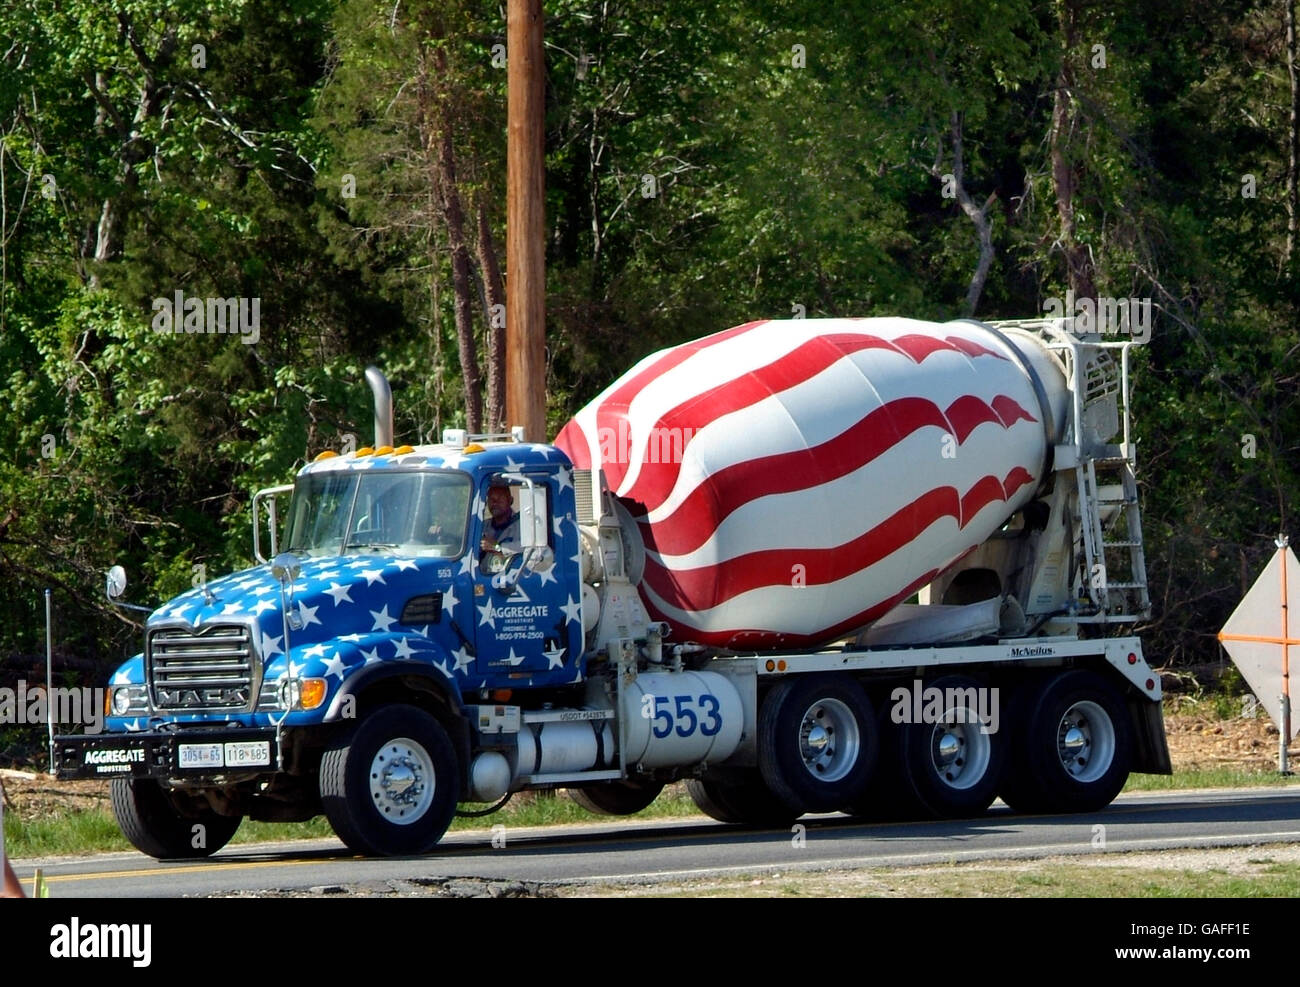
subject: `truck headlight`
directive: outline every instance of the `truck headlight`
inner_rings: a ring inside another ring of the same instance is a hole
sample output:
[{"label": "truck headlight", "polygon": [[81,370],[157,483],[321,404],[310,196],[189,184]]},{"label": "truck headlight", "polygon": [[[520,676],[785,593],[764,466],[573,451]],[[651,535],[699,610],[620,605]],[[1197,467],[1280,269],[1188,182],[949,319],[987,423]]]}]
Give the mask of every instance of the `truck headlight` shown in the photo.
[{"label": "truck headlight", "polygon": [[287,679],[280,681],[277,695],[280,707],[289,710],[312,710],[318,708],[323,702],[327,693],[327,681],[322,678],[301,678]]},{"label": "truck headlight", "polygon": [[108,714],[114,716],[123,716],[147,711],[145,686],[133,685],[112,688],[109,692],[108,703]]}]

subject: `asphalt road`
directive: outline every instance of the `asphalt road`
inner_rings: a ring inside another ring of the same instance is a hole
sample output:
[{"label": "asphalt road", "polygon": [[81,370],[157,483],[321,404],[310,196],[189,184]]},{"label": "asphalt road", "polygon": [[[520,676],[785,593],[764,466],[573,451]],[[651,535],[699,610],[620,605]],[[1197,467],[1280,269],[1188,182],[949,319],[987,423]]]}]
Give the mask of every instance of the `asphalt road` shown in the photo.
[{"label": "asphalt road", "polygon": [[676,880],[709,874],[758,873],[792,869],[847,869],[1002,859],[1300,842],[1300,792],[1294,789],[1239,790],[1125,795],[1101,813],[1069,816],[1016,816],[998,804],[982,819],[937,823],[865,824],[836,815],[804,817],[802,830],[747,831],[699,819],[618,819],[605,824],[508,831],[494,835],[488,816],[481,830],[449,834],[434,855],[416,858],[363,859],[354,856],[335,840],[232,846],[205,860],[162,863],[135,853],[14,862],[26,886],[34,866],[42,866],[55,897],[179,897],[349,887],[417,891],[420,883],[449,877],[546,883]]}]

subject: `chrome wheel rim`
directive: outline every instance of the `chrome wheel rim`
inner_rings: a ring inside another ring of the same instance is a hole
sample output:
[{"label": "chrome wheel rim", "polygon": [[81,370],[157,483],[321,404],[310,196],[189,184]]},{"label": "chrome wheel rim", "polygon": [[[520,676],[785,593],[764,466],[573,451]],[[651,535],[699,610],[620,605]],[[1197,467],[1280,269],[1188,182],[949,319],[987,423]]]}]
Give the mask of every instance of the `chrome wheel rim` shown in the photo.
[{"label": "chrome wheel rim", "polygon": [[1106,774],[1114,760],[1116,747],[1116,731],[1109,715],[1098,703],[1085,700],[1071,705],[1061,718],[1057,731],[1057,749],[1062,767],[1073,779],[1081,783],[1093,783]]},{"label": "chrome wheel rim", "polygon": [[799,750],[802,762],[810,775],[822,782],[835,782],[847,776],[857,762],[861,746],[861,730],[852,710],[840,700],[827,698],[816,701],[808,707],[801,719],[798,736]]},{"label": "chrome wheel rim", "polygon": [[373,757],[369,772],[369,790],[372,801],[381,818],[388,822],[401,826],[410,825],[420,820],[432,804],[436,782],[432,758],[421,744],[409,738],[401,737],[392,739],[381,747]]},{"label": "chrome wheel rim", "polygon": [[931,735],[930,750],[931,766],[935,776],[943,785],[956,790],[967,790],[979,783],[986,776],[992,755],[992,737],[971,709],[963,708],[945,711],[944,721],[935,725]]}]

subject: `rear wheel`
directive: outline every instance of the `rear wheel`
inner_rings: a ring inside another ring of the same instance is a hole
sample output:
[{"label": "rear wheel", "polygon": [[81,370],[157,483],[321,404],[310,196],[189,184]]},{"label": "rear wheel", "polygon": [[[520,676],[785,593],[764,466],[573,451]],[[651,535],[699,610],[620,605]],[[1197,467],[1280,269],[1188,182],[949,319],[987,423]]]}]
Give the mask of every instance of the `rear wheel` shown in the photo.
[{"label": "rear wheel", "polygon": [[322,757],[320,776],[322,809],[339,837],[351,850],[370,855],[422,854],[432,849],[444,834],[454,814],[460,786],[459,766],[450,741],[439,722],[425,711],[407,704],[378,708],[359,723],[354,730],[335,741]]},{"label": "rear wheel", "polygon": [[792,677],[778,684],[767,695],[760,710],[758,728],[759,766],[763,781],[782,803],[797,813],[835,811],[858,800],[870,782],[878,755],[878,731],[875,714],[860,684],[842,676],[812,675]]},{"label": "rear wheel", "polygon": [[[907,789],[930,815],[945,818],[959,818],[982,814],[994,800],[1001,780],[1006,748],[995,706],[979,700],[982,696],[997,695],[972,679],[956,675],[941,677],[926,685],[925,695],[942,697],[941,712],[929,722],[901,724],[899,728],[901,767]],[[927,711],[932,707],[928,701],[922,704]]]},{"label": "rear wheel", "polygon": [[768,789],[759,773],[752,771],[724,777],[689,778],[686,782],[687,792],[700,810],[714,819],[724,823],[760,828],[786,827],[801,814],[791,809]]},{"label": "rear wheel", "polygon": [[662,783],[629,779],[617,781],[595,783],[581,787],[567,790],[570,799],[585,809],[596,814],[619,815],[630,815],[643,810],[653,803],[664,787]]},{"label": "rear wheel", "polygon": [[209,856],[224,847],[234,835],[242,820],[241,816],[222,816],[208,809],[197,810],[189,814],[179,811],[173,798],[155,779],[113,779],[110,789],[110,802],[114,815],[123,834],[141,852],[159,859],[195,858]]},{"label": "rear wheel", "polygon": [[1132,762],[1132,738],[1124,699],[1107,681],[1092,671],[1078,670],[1062,674],[1026,691],[1018,701],[1013,737],[1015,754],[1000,795],[1007,804],[1021,812],[1081,812],[1098,810],[1111,802],[1126,782]]}]

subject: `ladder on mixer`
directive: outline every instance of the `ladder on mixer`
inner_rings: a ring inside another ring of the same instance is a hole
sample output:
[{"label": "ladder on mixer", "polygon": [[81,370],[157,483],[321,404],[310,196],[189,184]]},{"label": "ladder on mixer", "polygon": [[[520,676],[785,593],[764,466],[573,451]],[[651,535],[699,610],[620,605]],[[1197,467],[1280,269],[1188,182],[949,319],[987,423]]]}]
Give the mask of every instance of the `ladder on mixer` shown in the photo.
[{"label": "ladder on mixer", "polygon": [[[1099,622],[1131,622],[1151,615],[1135,466],[1135,450],[1130,435],[1128,343],[1090,343],[1074,340],[1068,363],[1073,379],[1072,438],[1077,456],[1075,470],[1084,567],[1080,585],[1096,612],[1078,619]],[[1107,442],[1118,433],[1123,437],[1118,445]],[[1118,351],[1118,362],[1111,355]]]},{"label": "ladder on mixer", "polygon": [[[1073,333],[1070,319],[1035,319],[993,322],[994,328],[1014,328],[1037,333],[1048,347],[1062,355],[1071,388],[1068,434],[1056,450],[1058,469],[1068,469],[1073,462],[1077,489],[1075,521],[1080,533],[1079,603],[1093,612],[1075,615],[1079,622],[1112,623],[1134,622],[1151,615],[1136,477],[1135,448],[1130,435],[1129,379],[1129,342],[1105,341],[1096,336],[1081,338]],[[1117,445],[1110,441],[1118,435],[1122,439]]]}]

